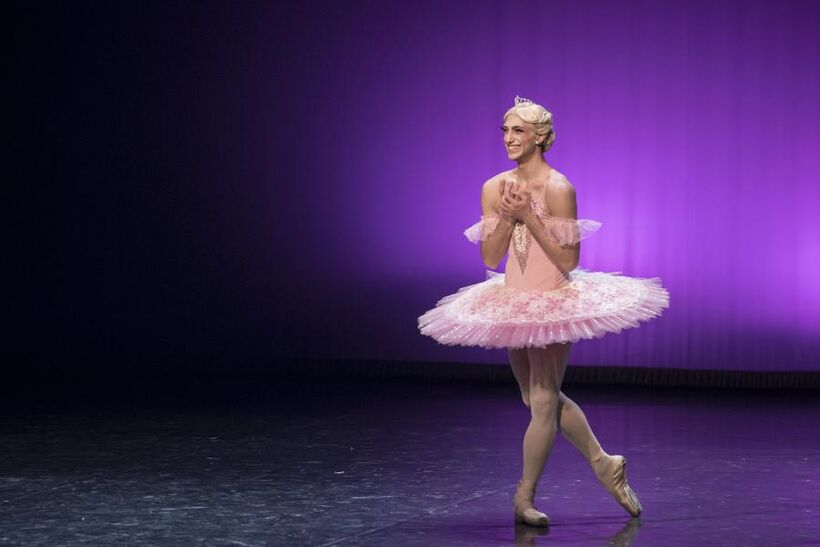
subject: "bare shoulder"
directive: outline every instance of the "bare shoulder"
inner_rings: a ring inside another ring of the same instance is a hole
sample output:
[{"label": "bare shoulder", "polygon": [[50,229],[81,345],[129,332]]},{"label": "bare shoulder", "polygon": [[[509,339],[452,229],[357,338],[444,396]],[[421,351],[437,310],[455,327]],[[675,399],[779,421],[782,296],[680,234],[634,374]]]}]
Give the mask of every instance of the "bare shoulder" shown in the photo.
[{"label": "bare shoulder", "polygon": [[565,175],[555,170],[555,176],[550,178],[550,185],[548,189],[550,194],[560,197],[566,198],[575,196],[575,188]]},{"label": "bare shoulder", "polygon": [[570,182],[565,175],[556,171],[556,176],[550,178],[550,185],[547,192],[548,206],[553,215],[561,217],[575,218],[577,213],[576,194],[575,188]]},{"label": "bare shoulder", "polygon": [[483,188],[489,190],[498,190],[500,186],[502,180],[509,176],[514,170],[506,170],[508,171],[503,171],[494,175],[490,178],[484,183]]},{"label": "bare shoulder", "polygon": [[568,178],[561,172],[553,168],[553,172],[549,179],[549,180],[553,187],[558,188],[565,188],[563,189],[571,188],[575,189]]},{"label": "bare shoulder", "polygon": [[501,198],[500,192],[502,180],[512,171],[504,171],[493,176],[485,182],[482,187],[481,199],[482,209],[482,214],[485,215],[497,214],[498,209]]}]

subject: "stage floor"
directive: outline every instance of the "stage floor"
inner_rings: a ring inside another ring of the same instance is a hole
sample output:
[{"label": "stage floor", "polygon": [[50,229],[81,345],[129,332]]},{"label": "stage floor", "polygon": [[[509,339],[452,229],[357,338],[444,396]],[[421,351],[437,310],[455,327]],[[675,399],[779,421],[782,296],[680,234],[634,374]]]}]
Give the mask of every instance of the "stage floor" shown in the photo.
[{"label": "stage floor", "polygon": [[530,416],[513,384],[367,379],[342,381],[262,381],[252,384],[180,383],[157,390],[98,386],[72,396],[70,387],[59,397],[5,399],[0,424],[0,545],[340,545],[417,546],[547,545],[815,545],[820,534],[820,405],[816,392],[588,386],[565,385],[564,392],[581,405],[606,452],[628,456],[628,478],[645,506],[641,518],[630,518],[602,488],[579,453],[559,435],[538,488],[536,504],[553,522],[547,530],[514,524],[512,498],[521,465],[521,440]]}]

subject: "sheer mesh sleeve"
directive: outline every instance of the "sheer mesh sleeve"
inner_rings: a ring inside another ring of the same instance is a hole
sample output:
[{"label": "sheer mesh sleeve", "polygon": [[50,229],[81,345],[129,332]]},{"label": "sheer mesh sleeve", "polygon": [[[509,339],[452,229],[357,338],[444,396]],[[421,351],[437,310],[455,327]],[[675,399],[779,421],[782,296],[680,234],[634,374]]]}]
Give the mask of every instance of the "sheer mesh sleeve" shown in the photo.
[{"label": "sheer mesh sleeve", "polygon": [[570,246],[588,237],[594,233],[602,226],[601,222],[588,219],[580,219],[578,220],[566,218],[550,216],[541,216],[540,219],[550,237],[562,246]]},{"label": "sheer mesh sleeve", "polygon": [[494,231],[500,219],[497,215],[482,215],[481,220],[468,228],[463,232],[469,241],[476,244],[480,241],[486,240]]}]

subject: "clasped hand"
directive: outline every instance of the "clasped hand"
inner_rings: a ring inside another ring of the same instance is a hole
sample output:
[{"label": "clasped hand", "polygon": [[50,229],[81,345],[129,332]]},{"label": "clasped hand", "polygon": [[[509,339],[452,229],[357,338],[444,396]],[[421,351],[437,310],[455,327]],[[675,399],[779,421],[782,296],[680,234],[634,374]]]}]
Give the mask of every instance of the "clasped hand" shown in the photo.
[{"label": "clasped hand", "polygon": [[531,196],[529,192],[522,191],[517,182],[515,182],[510,185],[502,184],[501,192],[502,196],[499,208],[501,215],[524,223],[531,213]]}]

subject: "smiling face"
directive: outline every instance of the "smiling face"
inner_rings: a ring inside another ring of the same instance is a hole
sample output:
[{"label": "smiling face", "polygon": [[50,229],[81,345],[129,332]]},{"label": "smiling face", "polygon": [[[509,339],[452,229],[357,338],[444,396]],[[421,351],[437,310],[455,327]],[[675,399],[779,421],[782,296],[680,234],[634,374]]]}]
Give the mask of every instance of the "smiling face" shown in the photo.
[{"label": "smiling face", "polygon": [[544,138],[537,135],[532,124],[525,122],[516,114],[507,115],[501,128],[504,138],[504,144],[508,154],[508,158],[518,160],[529,158],[532,154],[540,152],[540,147],[536,142]]}]

